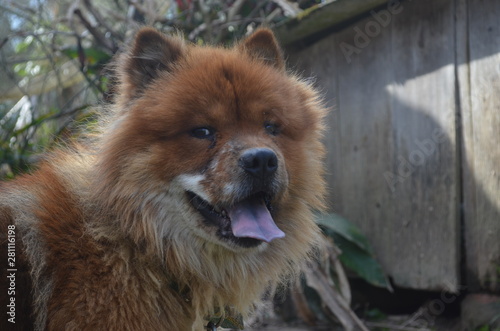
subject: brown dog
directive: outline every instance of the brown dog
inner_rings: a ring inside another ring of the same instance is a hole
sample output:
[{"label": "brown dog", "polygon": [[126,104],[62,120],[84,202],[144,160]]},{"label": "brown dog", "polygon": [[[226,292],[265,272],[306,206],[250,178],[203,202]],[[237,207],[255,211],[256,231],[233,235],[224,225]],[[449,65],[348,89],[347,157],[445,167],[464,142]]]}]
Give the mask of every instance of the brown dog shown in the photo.
[{"label": "brown dog", "polygon": [[[312,210],[321,208],[324,192],[322,159],[325,152],[320,141],[325,112],[314,89],[284,69],[284,59],[271,31],[262,28],[232,49],[186,45],[181,39],[165,36],[152,29],[146,28],[139,31],[130,50],[121,57],[117,67],[120,83],[118,94],[97,138],[87,140],[71,149],[54,152],[34,173],[3,184],[0,189],[0,216],[2,257],[9,256],[7,273],[2,276],[2,307],[8,311],[3,324],[9,327],[62,330],[202,330],[210,318],[232,309],[247,316],[264,292],[283,282],[307,256],[318,237],[319,231],[313,220]],[[13,287],[15,295],[6,295]]]}]

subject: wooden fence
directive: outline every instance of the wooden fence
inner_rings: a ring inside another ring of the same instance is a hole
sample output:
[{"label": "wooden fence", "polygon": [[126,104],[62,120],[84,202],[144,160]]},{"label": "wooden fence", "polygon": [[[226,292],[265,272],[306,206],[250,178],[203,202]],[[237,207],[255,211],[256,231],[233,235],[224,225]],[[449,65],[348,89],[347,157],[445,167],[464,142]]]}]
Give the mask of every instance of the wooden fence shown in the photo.
[{"label": "wooden fence", "polygon": [[329,34],[307,48],[289,53],[289,63],[306,76],[314,76],[332,109],[328,119],[329,131],[325,139],[327,146],[331,208],[358,225],[370,240],[380,262],[398,286],[417,289],[457,291],[465,286],[470,290],[500,290],[500,0],[416,0],[391,3],[340,30]]}]

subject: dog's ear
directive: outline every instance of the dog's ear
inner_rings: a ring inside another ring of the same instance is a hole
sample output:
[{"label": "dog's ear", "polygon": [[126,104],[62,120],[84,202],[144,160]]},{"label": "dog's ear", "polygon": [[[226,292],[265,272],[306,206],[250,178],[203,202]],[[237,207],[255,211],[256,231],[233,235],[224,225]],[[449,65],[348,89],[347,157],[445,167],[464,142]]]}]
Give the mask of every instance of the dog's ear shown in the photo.
[{"label": "dog's ear", "polygon": [[239,46],[239,49],[249,55],[253,58],[261,61],[280,70],[284,70],[285,66],[283,54],[273,33],[270,29],[263,28],[259,29],[242,42]]},{"label": "dog's ear", "polygon": [[125,59],[125,62],[121,73],[126,85],[127,92],[131,98],[140,94],[146,87],[150,83],[163,72],[172,70],[175,63],[183,56],[185,46],[183,42],[180,38],[168,37],[154,29],[150,28],[142,28],[136,35],[135,39],[131,48]]}]

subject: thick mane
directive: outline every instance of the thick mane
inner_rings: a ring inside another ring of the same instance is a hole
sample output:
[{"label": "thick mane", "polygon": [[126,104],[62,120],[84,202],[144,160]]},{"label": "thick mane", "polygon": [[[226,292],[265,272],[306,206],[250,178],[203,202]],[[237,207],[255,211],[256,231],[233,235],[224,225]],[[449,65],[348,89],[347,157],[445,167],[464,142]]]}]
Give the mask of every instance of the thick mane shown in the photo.
[{"label": "thick mane", "polygon": [[[83,138],[82,143],[53,153],[32,175],[26,175],[7,185],[0,193],[0,223],[17,225],[25,251],[24,258],[31,271],[36,329],[90,328],[118,330],[123,329],[202,329],[207,319],[229,307],[248,317],[264,293],[271,293],[294,278],[320,239],[319,229],[313,221],[313,211],[322,209],[325,190],[322,164],[325,152],[321,142],[325,110],[316,91],[295,75],[286,73],[282,54],[271,32],[263,29],[232,49],[190,46],[176,38],[166,37],[151,29],[140,31],[129,51],[123,55],[117,66],[120,81],[115,104],[106,107],[98,130]],[[186,195],[186,190],[199,190],[215,205],[231,198],[234,185],[245,179],[237,155],[244,144],[264,145],[276,152],[282,189],[272,202],[272,218],[286,237],[248,249],[222,240],[214,225],[203,220]],[[192,136],[184,126],[194,125],[208,130],[225,121],[236,124],[220,125],[219,131],[232,130],[230,134],[216,133],[212,143]],[[230,122],[231,114],[217,114],[231,107],[238,107],[238,118]],[[276,131],[265,133],[263,125],[272,121]]]}]

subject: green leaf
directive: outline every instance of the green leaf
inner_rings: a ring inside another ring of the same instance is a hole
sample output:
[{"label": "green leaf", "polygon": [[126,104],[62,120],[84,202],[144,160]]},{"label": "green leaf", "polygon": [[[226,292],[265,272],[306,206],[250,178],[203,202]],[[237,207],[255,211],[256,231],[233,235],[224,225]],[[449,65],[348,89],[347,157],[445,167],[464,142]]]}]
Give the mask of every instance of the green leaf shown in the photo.
[{"label": "green leaf", "polygon": [[321,321],[328,321],[328,317],[325,315],[324,308],[324,304],[322,300],[320,295],[312,288],[307,285],[306,281],[303,275],[300,280],[300,287],[302,290],[302,292],[307,301],[307,305],[314,315],[314,317]]},{"label": "green leaf", "polygon": [[334,241],[342,252],[339,258],[343,265],[353,271],[369,283],[375,286],[385,288],[392,291],[392,288],[381,266],[366,250],[364,250],[354,243],[339,235],[334,234],[333,237]]},{"label": "green leaf", "polygon": [[24,63],[20,64],[18,64],[14,65],[13,69],[15,73],[19,75],[20,77],[24,77],[27,76],[26,64]]},{"label": "green leaf", "polygon": [[339,215],[334,213],[328,214],[320,214],[316,216],[316,221],[322,228],[326,230],[327,234],[330,235],[332,231],[358,246],[363,250],[367,252],[371,255],[373,255],[373,252],[366,238],[354,224]]},{"label": "green leaf", "polygon": [[15,46],[15,52],[17,53],[21,53],[27,51],[29,47],[30,47],[34,40],[33,36],[28,36],[25,38]]},{"label": "green leaf", "polygon": [[[101,63],[105,63],[111,59],[111,55],[110,55],[101,49],[96,47],[90,47],[85,49],[84,47],[83,52],[87,62],[90,65],[95,65]],[[78,48],[75,46],[71,47],[65,48],[62,52],[67,56],[74,59],[79,57]]]},{"label": "green leaf", "polygon": [[366,238],[354,224],[337,214],[331,213],[317,215],[316,220],[318,224],[323,230],[325,234],[331,237],[342,252],[339,258],[343,265],[347,267],[369,283],[375,286],[386,288],[392,292],[390,283],[379,263],[375,260],[373,251]]},{"label": "green leaf", "polygon": [[380,310],[376,308],[375,308],[367,310],[364,314],[365,318],[366,318],[372,321],[378,320],[382,320],[387,318],[388,317],[385,313]]}]

